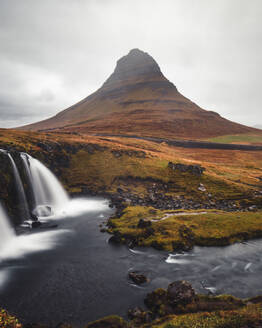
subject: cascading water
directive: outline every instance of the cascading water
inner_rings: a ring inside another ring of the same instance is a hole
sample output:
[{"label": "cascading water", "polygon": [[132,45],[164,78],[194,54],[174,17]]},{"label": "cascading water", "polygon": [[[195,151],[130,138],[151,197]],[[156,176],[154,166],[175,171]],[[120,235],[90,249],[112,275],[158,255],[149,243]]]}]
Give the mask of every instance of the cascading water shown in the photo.
[{"label": "cascading water", "polygon": [[40,216],[47,215],[46,209],[50,207],[53,209],[58,209],[65,205],[69,200],[69,198],[66,192],[58,180],[50,170],[41,163],[41,162],[27,154],[23,153],[21,156],[24,163],[25,167],[33,192],[36,209],[36,214]]},{"label": "cascading water", "polygon": [[0,202],[0,250],[4,247],[15,237],[15,233],[9,222],[7,215],[6,215],[2,205]]},{"label": "cascading water", "polygon": [[19,172],[15,163],[10,153],[7,153],[8,156],[10,160],[12,167],[16,185],[19,200],[19,204],[22,212],[23,220],[27,219],[27,220],[31,218],[31,217],[26,196],[25,193],[23,185]]}]

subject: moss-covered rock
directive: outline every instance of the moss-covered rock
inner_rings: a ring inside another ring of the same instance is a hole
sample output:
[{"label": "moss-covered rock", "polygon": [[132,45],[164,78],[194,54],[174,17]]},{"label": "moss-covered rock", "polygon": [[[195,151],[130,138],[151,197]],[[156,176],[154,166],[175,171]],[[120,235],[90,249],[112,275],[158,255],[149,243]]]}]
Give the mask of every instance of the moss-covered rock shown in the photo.
[{"label": "moss-covered rock", "polygon": [[87,328],[127,328],[128,326],[126,321],[122,318],[118,316],[112,315],[113,316],[108,316],[106,317],[90,323],[85,327]]},{"label": "moss-covered rock", "polygon": [[[108,231],[114,234],[118,242],[129,244],[131,240],[133,245],[142,246],[149,246],[170,251],[186,251],[190,249],[195,245],[202,246],[222,246],[254,238],[262,237],[262,211],[250,212],[229,212],[214,210],[210,210],[180,211],[182,210],[169,211],[157,210],[150,207],[140,206],[129,206],[122,212],[122,216],[109,218],[108,227]],[[142,218],[147,222],[151,222],[149,228],[143,228],[139,227],[139,223]],[[150,234],[147,230],[150,229]]]}]

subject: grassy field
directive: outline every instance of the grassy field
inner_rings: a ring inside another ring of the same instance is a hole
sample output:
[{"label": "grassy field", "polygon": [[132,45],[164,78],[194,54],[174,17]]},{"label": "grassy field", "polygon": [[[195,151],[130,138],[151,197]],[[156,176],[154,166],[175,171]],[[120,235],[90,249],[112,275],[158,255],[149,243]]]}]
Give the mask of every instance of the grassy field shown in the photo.
[{"label": "grassy field", "polygon": [[235,310],[231,311],[222,311],[224,310],[208,313],[210,312],[191,313],[191,314],[171,316],[159,320],[149,325],[143,325],[144,328],[148,327],[153,328],[234,328],[257,327],[261,327],[262,317],[262,309],[261,304],[257,305],[252,304],[240,309]]},{"label": "grassy field", "polygon": [[212,138],[206,139],[211,142],[222,143],[228,143],[247,144],[262,144],[262,136],[256,135],[252,135],[243,134],[239,135],[229,135]]},{"label": "grassy field", "polygon": [[[168,251],[179,250],[186,250],[191,248],[195,245],[202,246],[219,246],[226,245],[257,237],[262,237],[262,212],[226,212],[214,210],[183,211],[163,211],[148,207],[134,206],[132,207],[127,207],[120,218],[111,218],[109,222],[110,226],[109,231],[115,234],[120,234],[123,243],[133,241],[140,246],[150,246]],[[148,228],[139,228],[138,224],[140,219],[151,222]]]}]

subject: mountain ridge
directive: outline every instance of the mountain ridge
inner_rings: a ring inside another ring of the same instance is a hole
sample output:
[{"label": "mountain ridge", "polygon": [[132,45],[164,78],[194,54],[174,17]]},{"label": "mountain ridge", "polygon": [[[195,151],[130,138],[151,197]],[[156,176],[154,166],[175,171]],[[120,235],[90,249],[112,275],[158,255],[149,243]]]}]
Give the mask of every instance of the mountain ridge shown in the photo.
[{"label": "mountain ridge", "polygon": [[132,49],[129,53],[118,60],[114,71],[98,90],[74,105],[60,112],[56,115],[46,120],[24,126],[19,129],[28,130],[61,130],[70,132],[91,133],[134,134],[142,136],[152,136],[172,138],[201,138],[212,137],[229,134],[254,133],[260,134],[261,131],[229,121],[222,117],[216,112],[204,110],[180,93],[174,84],[165,77],[156,61],[149,54],[138,49]]}]

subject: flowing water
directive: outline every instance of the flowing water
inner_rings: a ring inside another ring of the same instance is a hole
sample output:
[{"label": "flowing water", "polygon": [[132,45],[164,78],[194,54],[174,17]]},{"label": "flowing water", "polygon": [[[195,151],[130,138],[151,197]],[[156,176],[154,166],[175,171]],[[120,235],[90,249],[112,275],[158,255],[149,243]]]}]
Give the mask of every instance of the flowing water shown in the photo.
[{"label": "flowing water", "polygon": [[[13,228],[12,228],[8,218],[1,203],[0,204],[0,251],[5,248],[6,248],[9,243],[15,238],[15,233]],[[0,255],[1,257],[1,252]]]},{"label": "flowing water", "polygon": [[62,208],[70,200],[66,192],[58,180],[55,176],[46,166],[36,159],[27,154],[23,153],[21,155],[33,193],[33,196],[35,204],[35,214],[41,216],[50,214],[49,211],[46,211],[48,205],[51,209],[56,211]]},{"label": "flowing water", "polygon": [[[115,210],[109,208],[106,200],[93,198],[70,200],[55,176],[42,163],[27,155],[22,156],[35,198],[36,206],[51,206],[55,209],[51,216],[41,217],[42,225],[36,229],[25,229],[23,234],[16,236],[2,207],[0,207],[0,304],[25,322],[35,322],[55,326],[60,322],[68,322],[77,327],[83,326],[88,322],[110,314],[126,315],[128,309],[137,306],[143,306],[143,299],[148,292],[160,287],[165,288],[173,281],[184,279],[189,281],[199,293],[230,294],[244,298],[262,294],[261,276],[262,272],[262,239],[225,247],[196,247],[188,253],[170,254],[166,252],[142,248],[130,249],[123,245],[113,245],[108,242],[110,235],[100,232],[100,227]],[[137,271],[145,274],[151,280],[143,286],[134,285],[128,278],[129,271]]]},{"label": "flowing water", "polygon": [[[10,310],[25,322],[37,322],[54,325],[62,321],[70,323],[77,327],[82,327],[89,321],[111,314],[126,315],[127,309],[137,306],[143,306],[143,299],[148,292],[160,287],[166,288],[172,281],[184,279],[188,280],[199,293],[225,293],[244,298],[262,294],[261,276],[262,272],[262,240],[257,240],[225,247],[196,247],[191,252],[178,254],[170,254],[166,252],[143,248],[129,249],[125,245],[116,246],[108,243],[109,236],[106,232],[101,234],[99,225],[107,219],[113,212],[103,199],[72,199],[60,215],[44,219],[52,225],[43,226],[26,235],[18,236],[10,252],[2,261],[0,267],[0,279],[3,278],[0,288],[0,305]],[[143,286],[136,286],[128,278],[129,271],[136,271],[146,274],[151,281]]]},{"label": "flowing water", "polygon": [[12,167],[15,180],[15,183],[17,190],[19,201],[20,208],[22,209],[21,212],[21,216],[23,220],[30,219],[31,217],[29,209],[27,200],[24,189],[23,185],[19,172],[15,163],[10,153],[7,153],[8,156],[10,160]]}]

